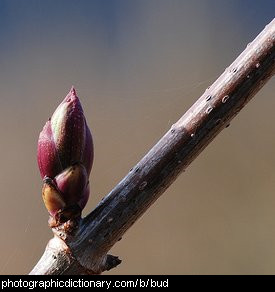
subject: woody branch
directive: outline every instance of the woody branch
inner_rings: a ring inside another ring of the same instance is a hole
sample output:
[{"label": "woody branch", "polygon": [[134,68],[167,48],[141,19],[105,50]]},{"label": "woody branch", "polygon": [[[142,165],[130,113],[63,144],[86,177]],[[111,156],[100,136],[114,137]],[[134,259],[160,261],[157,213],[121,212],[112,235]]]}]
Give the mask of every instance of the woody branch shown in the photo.
[{"label": "woody branch", "polygon": [[203,94],[194,104],[170,129],[159,141],[97,206],[88,216],[79,220],[77,229],[72,236],[66,236],[63,231],[55,230],[55,237],[49,243],[41,259],[30,273],[33,274],[98,274],[115,266],[121,262],[118,258],[106,254],[110,249],[137,220],[157,199],[204,149],[229,123],[274,74],[275,70],[274,60],[275,56],[275,20],[273,20],[246,48],[239,56]]}]

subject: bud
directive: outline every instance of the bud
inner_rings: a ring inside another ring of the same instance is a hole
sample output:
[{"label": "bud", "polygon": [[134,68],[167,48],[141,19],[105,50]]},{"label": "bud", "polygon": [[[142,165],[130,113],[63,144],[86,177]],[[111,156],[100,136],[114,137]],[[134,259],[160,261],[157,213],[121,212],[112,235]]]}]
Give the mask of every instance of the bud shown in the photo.
[{"label": "bud", "polygon": [[74,88],[72,88],[61,104],[57,108],[51,118],[46,123],[42,131],[39,136],[37,157],[40,173],[44,183],[42,191],[42,195],[45,205],[51,216],[51,226],[56,226],[68,220],[80,215],[88,200],[89,194],[89,175],[92,167],[93,159],[93,146],[92,137],[85,118],[81,105]]},{"label": "bud", "polygon": [[87,173],[84,166],[81,164],[76,164],[69,167],[55,177],[54,181],[64,200],[67,206],[71,206],[77,203],[81,207],[79,203],[86,199],[87,194],[86,190],[88,183]]},{"label": "bud", "polygon": [[92,137],[85,118],[81,104],[74,88],[72,88],[61,104],[57,108],[52,116],[45,125],[39,137],[38,144],[38,156],[37,154],[39,168],[42,179],[46,176],[53,178],[63,170],[75,163],[80,162],[85,166],[88,177],[92,168],[93,158],[93,146]]},{"label": "bud", "polygon": [[44,184],[42,190],[42,196],[46,207],[52,217],[55,217],[58,212],[66,207],[66,204],[61,194],[54,183],[53,182],[50,178],[46,177],[44,180]]},{"label": "bud", "polygon": [[65,222],[69,219],[80,216],[82,210],[85,206],[88,200],[89,194],[89,185],[86,171],[85,167],[81,164],[76,164],[69,167],[63,171],[52,180],[51,178],[47,177],[44,178],[44,183],[42,191],[42,195],[45,205],[49,212],[52,217],[50,223],[52,227],[57,226],[61,223]]}]

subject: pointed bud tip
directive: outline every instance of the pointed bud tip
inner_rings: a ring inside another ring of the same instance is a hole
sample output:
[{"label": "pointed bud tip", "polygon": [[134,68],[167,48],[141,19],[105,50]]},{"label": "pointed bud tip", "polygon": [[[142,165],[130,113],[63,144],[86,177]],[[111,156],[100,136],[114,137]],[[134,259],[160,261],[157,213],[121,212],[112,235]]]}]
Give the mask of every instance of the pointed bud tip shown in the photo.
[{"label": "pointed bud tip", "polygon": [[63,101],[63,103],[66,102],[79,102],[79,98],[78,97],[75,89],[73,85],[67,95]]},{"label": "pointed bud tip", "polygon": [[69,93],[74,96],[77,96],[76,91],[73,85],[72,86]]}]

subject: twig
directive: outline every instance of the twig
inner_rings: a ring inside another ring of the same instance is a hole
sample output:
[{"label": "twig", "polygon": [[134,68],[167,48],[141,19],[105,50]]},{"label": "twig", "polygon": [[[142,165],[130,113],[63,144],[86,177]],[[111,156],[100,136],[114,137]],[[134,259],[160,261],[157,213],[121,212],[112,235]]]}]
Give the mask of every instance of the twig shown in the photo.
[{"label": "twig", "polygon": [[275,66],[274,62],[275,54],[274,44],[275,40],[275,20],[273,20],[225,71],[205,92],[197,101],[182,117],[160,140],[126,176],[99,204],[88,216],[78,222],[79,227],[74,235],[64,234],[63,230],[55,230],[55,236],[49,243],[43,256],[30,274],[99,274],[119,264],[120,260],[116,257],[106,254],[110,249],[136,221],[172,183],[176,178],[198,155],[230,122],[248,102],[263,86],[272,76],[275,71]]}]

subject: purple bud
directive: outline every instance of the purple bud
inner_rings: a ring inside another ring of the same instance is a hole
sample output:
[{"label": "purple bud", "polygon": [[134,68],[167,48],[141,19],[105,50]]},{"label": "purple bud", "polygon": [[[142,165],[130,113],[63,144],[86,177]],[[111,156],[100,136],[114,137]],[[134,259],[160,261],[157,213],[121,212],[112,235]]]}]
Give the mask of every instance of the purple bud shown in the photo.
[{"label": "purple bud", "polygon": [[43,178],[44,183],[42,191],[42,196],[46,207],[52,217],[50,223],[52,227],[57,226],[61,223],[65,222],[69,219],[79,216],[82,210],[85,206],[88,200],[89,194],[89,185],[86,171],[85,167],[81,164],[76,164],[69,167],[56,176],[54,180],[48,177]]},{"label": "purple bud", "polygon": [[38,144],[37,158],[41,176],[44,182],[42,194],[45,205],[52,217],[52,226],[56,226],[61,223],[71,218],[78,217],[88,201],[89,193],[89,176],[93,162],[93,143],[91,134],[86,122],[83,110],[74,88],[73,87],[62,102],[57,108],[51,118],[47,121],[40,134]]},{"label": "purple bud", "polygon": [[85,167],[81,164],[76,164],[69,167],[55,177],[54,181],[63,198],[67,206],[71,206],[77,204],[83,209],[86,206],[81,202],[88,200],[86,190],[88,183],[87,173]]},{"label": "purple bud", "polygon": [[38,144],[38,154],[37,156],[40,173],[42,178],[46,176],[53,178],[63,170],[77,162],[81,163],[85,166],[87,174],[89,175],[92,167],[93,159],[93,144],[92,137],[85,118],[81,104],[74,88],[73,87],[62,102],[57,108],[52,116],[45,125],[39,137]]}]

